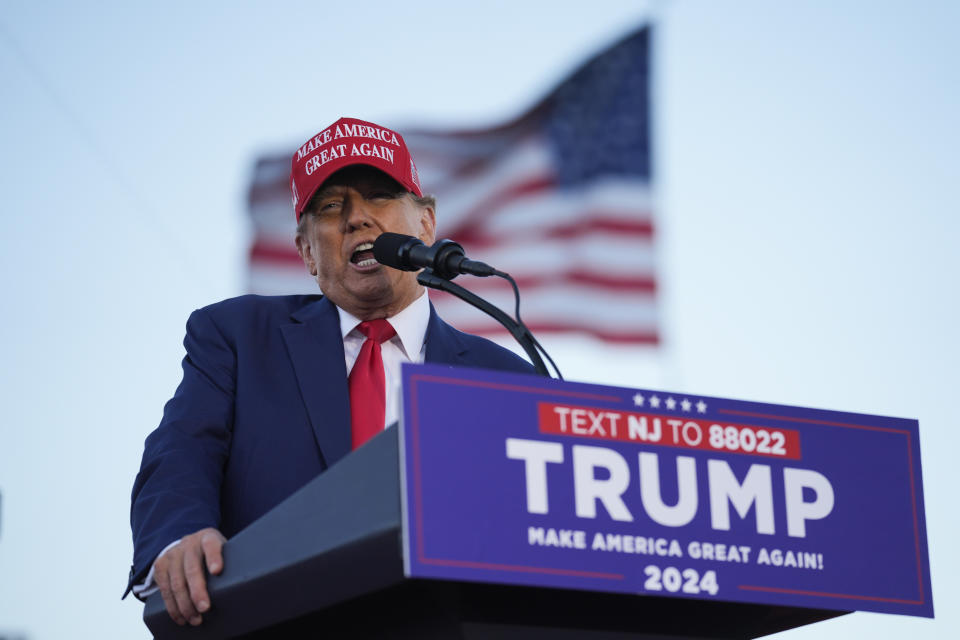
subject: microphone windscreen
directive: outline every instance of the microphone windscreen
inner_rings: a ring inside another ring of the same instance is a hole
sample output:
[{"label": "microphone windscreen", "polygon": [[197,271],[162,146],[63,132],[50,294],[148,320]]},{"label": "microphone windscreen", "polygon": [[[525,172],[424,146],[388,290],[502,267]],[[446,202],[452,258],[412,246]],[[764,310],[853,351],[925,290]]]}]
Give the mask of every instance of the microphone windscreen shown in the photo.
[{"label": "microphone windscreen", "polygon": [[407,235],[389,232],[384,232],[374,242],[373,251],[375,259],[380,263],[397,269],[410,270],[411,265],[403,260],[410,247],[422,243],[418,238]]}]

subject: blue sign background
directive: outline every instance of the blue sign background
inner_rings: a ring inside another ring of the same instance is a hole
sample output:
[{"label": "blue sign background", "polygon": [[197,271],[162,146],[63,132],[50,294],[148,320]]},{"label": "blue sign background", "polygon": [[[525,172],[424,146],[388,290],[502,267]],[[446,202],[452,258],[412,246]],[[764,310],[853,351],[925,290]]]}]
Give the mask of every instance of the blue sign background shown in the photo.
[{"label": "blue sign background", "polygon": [[[556,381],[538,377],[429,365],[404,365],[403,455],[405,563],[408,576],[760,603],[851,611],[855,609],[933,617],[923,501],[917,421],[708,397]],[[800,434],[800,458],[794,460],[541,432],[537,404],[544,402],[627,412],[650,411],[636,407],[636,394],[645,397],[672,398],[676,409],[661,408],[655,413],[712,422],[794,430]],[[614,521],[599,502],[595,519],[576,516],[571,446],[601,446],[621,454],[630,468],[630,485],[622,497],[634,519],[630,522]],[[729,503],[730,530],[714,530],[711,525],[707,460],[725,460],[741,483],[753,463],[771,467],[775,534],[757,534],[755,505],[742,519]],[[676,456],[689,456],[696,460],[698,505],[693,521],[681,527],[662,526],[649,517],[641,503],[637,464],[638,452],[658,453],[662,500],[669,506],[678,500]],[[831,482],[835,498],[832,512],[822,519],[806,520],[806,537],[788,537],[784,498],[784,467],[817,471]],[[524,462],[506,456],[508,437],[563,444],[564,462],[547,464],[548,514],[528,513]],[[681,557],[590,548],[598,532],[676,541]],[[530,544],[529,527],[584,532],[586,549]],[[692,558],[691,543],[725,544],[751,548],[741,562]],[[822,569],[760,564],[761,550],[813,554],[822,559]],[[717,590],[704,577],[712,570]],[[693,408],[698,401],[706,404],[702,413]],[[682,399],[691,401],[685,412],[679,403]]]}]

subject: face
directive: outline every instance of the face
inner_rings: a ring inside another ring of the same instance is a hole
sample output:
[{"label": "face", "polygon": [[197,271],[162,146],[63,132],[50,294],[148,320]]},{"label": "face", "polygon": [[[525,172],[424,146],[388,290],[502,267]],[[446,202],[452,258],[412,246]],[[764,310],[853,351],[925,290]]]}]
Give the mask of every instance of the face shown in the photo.
[{"label": "face", "polygon": [[428,245],[434,242],[435,214],[432,208],[418,205],[411,194],[386,174],[370,167],[354,166],[335,173],[319,190],[303,215],[308,216],[303,233],[297,236],[298,251],[308,269],[317,279],[322,292],[340,307],[363,320],[392,316],[407,306],[421,294],[422,288],[416,281],[416,273],[400,271],[379,264],[373,259],[372,244],[382,232],[392,232],[415,236]]}]

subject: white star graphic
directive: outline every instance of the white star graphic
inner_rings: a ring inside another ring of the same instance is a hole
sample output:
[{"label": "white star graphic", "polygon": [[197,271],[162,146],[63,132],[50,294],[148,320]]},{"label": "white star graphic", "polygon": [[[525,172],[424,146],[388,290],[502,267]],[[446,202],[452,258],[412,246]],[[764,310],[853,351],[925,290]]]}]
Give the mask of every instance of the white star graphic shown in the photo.
[{"label": "white star graphic", "polygon": [[696,403],[696,406],[698,413],[705,413],[707,407],[706,403],[702,400],[701,400]]},{"label": "white star graphic", "polygon": [[654,408],[659,408],[660,402],[660,398],[655,395],[651,397],[650,396],[649,403],[650,401],[650,406]]},{"label": "white star graphic", "polygon": [[672,410],[674,410],[676,406],[676,402],[672,397],[668,397],[666,401],[666,405],[667,409]]},{"label": "white star graphic", "polygon": [[692,402],[685,398],[681,401],[681,405],[682,411],[687,412],[691,411]]},{"label": "white star graphic", "polygon": [[643,406],[644,402],[644,396],[638,392],[633,397],[633,401],[635,406]]}]

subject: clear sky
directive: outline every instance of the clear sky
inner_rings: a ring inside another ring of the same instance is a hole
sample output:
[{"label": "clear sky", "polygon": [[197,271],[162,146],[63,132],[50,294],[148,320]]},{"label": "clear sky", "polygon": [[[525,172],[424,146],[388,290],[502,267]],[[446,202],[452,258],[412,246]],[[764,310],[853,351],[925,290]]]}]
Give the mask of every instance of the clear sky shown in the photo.
[{"label": "clear sky", "polygon": [[665,345],[660,351],[616,350],[585,340],[544,341],[569,378],[919,419],[936,620],[860,613],[783,634],[783,638],[953,638],[960,634],[960,562],[955,453],[960,444],[952,414],[957,395],[958,239],[958,89],[960,4],[948,1],[664,2],[488,2],[467,8],[451,2],[366,3],[272,2],[0,2],[0,271],[6,303],[0,321],[0,494],[0,632],[38,638],[148,638],[136,601],[120,601],[130,560],[129,493],[145,438],[179,380],[184,321],[192,309],[242,292],[249,229],[244,217],[245,188],[257,153],[286,152],[343,114],[396,126],[489,126],[521,113],[585,58],[651,17],[655,22],[655,167]]}]

